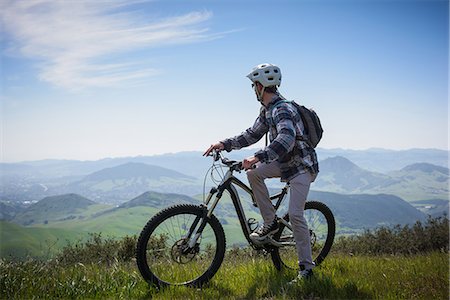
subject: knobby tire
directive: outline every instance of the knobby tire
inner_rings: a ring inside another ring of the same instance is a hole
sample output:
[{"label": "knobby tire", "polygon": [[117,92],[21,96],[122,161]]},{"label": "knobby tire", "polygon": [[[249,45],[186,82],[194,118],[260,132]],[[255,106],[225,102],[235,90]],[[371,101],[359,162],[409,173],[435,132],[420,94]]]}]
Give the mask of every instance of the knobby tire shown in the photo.
[{"label": "knobby tire", "polygon": [[[137,241],[136,254],[137,265],[140,272],[144,279],[150,284],[160,287],[171,285],[183,285],[195,287],[199,287],[209,281],[219,269],[223,261],[226,247],[226,241],[224,231],[222,226],[218,220],[214,215],[207,219],[207,223],[212,229],[216,249],[215,250],[211,265],[201,274],[196,278],[183,282],[170,282],[158,277],[154,270],[149,266],[147,254],[151,253],[148,249],[151,237],[158,238],[155,232],[158,228],[163,226],[164,222],[170,218],[184,215],[205,216],[205,209],[199,206],[184,204],[169,207],[161,211],[148,221],[141,233]],[[176,260],[168,262],[176,266]],[[185,224],[182,228],[190,227],[190,224]],[[173,245],[172,248],[177,245]]]}]

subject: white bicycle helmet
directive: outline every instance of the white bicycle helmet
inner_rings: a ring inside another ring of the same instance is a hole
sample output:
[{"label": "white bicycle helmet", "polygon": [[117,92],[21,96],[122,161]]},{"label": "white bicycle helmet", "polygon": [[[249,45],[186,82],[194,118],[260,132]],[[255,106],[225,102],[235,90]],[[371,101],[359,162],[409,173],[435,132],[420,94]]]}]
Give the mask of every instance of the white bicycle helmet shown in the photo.
[{"label": "white bicycle helmet", "polygon": [[275,86],[280,86],[281,82],[281,72],[279,67],[275,65],[267,63],[265,63],[257,66],[252,69],[252,71],[246,76],[253,82],[259,81],[264,87]]}]

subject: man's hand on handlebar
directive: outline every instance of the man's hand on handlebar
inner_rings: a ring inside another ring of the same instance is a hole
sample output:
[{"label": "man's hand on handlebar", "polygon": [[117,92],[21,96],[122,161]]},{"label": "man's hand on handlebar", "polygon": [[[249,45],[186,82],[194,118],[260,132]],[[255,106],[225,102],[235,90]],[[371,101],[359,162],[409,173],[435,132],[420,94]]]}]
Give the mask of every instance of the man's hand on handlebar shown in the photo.
[{"label": "man's hand on handlebar", "polygon": [[203,155],[203,156],[207,156],[211,154],[210,153],[214,150],[218,150],[219,151],[224,150],[224,146],[221,142],[217,142],[219,143],[213,144],[207,149]]},{"label": "man's hand on handlebar", "polygon": [[[242,161],[242,167],[244,170],[248,170],[254,168],[256,163],[260,161],[259,160],[257,157],[253,156],[246,158]],[[214,144],[213,144],[204,152],[203,156],[209,156],[214,150],[219,151],[220,151],[224,150],[224,146],[223,143],[219,142]]]},{"label": "man's hand on handlebar", "polygon": [[243,160],[242,165],[243,169],[246,170],[252,169],[259,160],[257,157],[253,156],[252,156]]}]

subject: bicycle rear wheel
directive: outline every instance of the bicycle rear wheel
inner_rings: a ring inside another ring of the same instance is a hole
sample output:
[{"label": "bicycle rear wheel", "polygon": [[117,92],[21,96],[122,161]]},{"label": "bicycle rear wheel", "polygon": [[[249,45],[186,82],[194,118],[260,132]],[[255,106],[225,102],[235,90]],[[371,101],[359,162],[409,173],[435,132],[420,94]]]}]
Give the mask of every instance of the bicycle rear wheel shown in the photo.
[{"label": "bicycle rear wheel", "polygon": [[202,221],[206,218],[204,209],[199,206],[191,205],[177,205],[165,209],[150,219],[142,231],[137,243],[136,254],[137,263],[140,273],[146,281],[157,286],[177,285],[200,286],[212,278],[219,268],[223,260],[225,251],[225,236],[222,226],[214,215],[206,219],[206,225],[197,241],[194,245],[189,245],[190,240],[189,233],[198,230]]},{"label": "bicycle rear wheel", "polygon": [[[324,203],[313,201],[306,201],[304,215],[308,226],[310,234],[312,253],[312,257],[315,264],[318,265],[323,261],[328,254],[334,241],[335,231],[335,219],[330,209]],[[295,269],[299,269],[298,261],[298,257],[293,234],[292,229],[280,223],[280,230],[274,235],[273,239],[286,245],[272,250],[271,257],[275,267],[279,270],[283,268]],[[284,219],[289,222],[289,217],[287,213]]]}]

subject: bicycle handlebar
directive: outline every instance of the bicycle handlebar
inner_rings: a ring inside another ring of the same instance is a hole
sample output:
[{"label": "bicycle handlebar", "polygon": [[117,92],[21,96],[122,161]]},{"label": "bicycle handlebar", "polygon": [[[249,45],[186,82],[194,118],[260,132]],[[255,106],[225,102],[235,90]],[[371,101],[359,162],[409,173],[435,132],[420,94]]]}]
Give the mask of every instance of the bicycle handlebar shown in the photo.
[{"label": "bicycle handlebar", "polygon": [[214,150],[211,152],[211,156],[213,156],[213,160],[216,161],[221,160],[221,162],[232,170],[235,171],[241,171],[243,168],[242,163],[241,161],[231,160],[227,158],[222,155],[220,150]]}]

